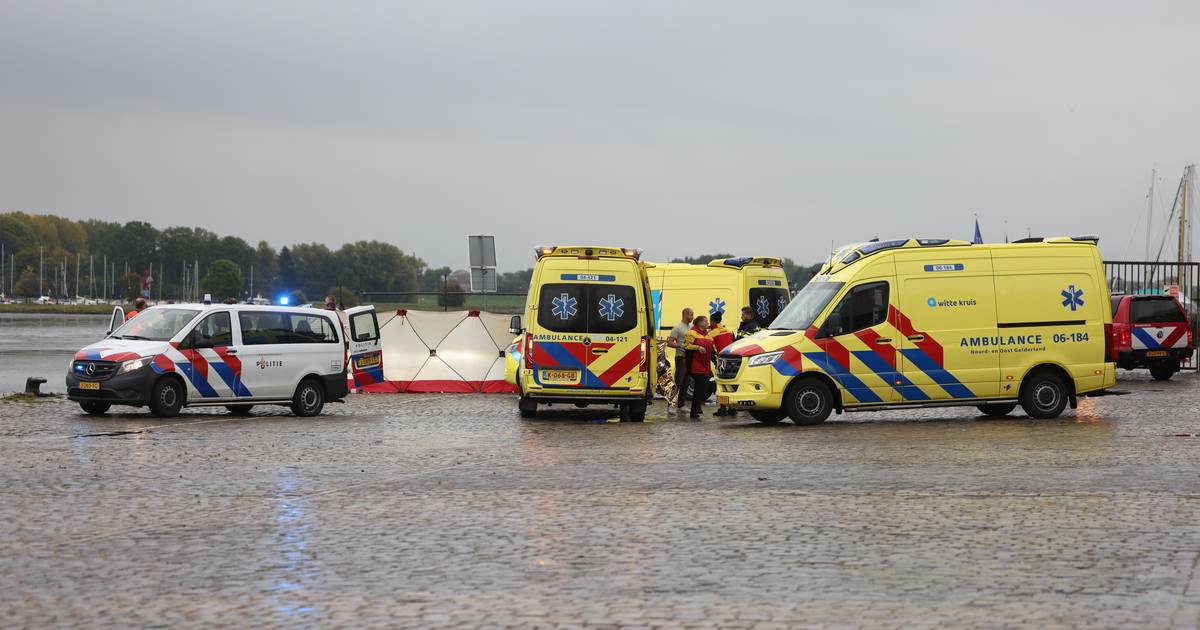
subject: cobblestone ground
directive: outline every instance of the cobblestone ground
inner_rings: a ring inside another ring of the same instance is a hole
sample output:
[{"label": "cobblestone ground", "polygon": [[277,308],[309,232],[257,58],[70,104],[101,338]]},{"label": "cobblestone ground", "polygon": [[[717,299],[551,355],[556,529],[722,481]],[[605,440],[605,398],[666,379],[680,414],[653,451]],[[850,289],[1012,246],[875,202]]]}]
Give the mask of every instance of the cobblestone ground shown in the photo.
[{"label": "cobblestone ground", "polygon": [[1085,400],[1077,412],[1056,421],[986,420],[965,409],[848,414],[815,428],[758,425],[747,419],[693,422],[666,416],[660,402],[646,424],[616,424],[592,409],[522,422],[509,396],[358,396],[315,419],[299,419],[267,407],[250,419],[196,411],[166,422],[139,412],[88,419],[67,402],[0,405],[0,627],[250,625],[443,626],[1002,627],[1195,627],[1200,620],[1200,457],[1200,439],[1174,435],[1200,432],[1200,378],[1184,374],[1165,384],[1134,373],[1118,384],[1129,396]]}]

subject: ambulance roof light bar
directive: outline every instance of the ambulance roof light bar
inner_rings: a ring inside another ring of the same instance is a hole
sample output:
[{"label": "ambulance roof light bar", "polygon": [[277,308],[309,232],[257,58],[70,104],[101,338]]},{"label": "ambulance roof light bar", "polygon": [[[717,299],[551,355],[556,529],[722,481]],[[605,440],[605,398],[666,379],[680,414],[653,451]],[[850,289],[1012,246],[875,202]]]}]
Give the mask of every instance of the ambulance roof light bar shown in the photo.
[{"label": "ambulance roof light bar", "polygon": [[622,251],[625,256],[634,258],[635,260],[639,260],[642,254],[642,250],[637,248],[623,248]]},{"label": "ambulance roof light bar", "polygon": [[556,247],[552,246],[539,246],[535,248],[535,257],[538,258],[552,254],[555,251]]}]

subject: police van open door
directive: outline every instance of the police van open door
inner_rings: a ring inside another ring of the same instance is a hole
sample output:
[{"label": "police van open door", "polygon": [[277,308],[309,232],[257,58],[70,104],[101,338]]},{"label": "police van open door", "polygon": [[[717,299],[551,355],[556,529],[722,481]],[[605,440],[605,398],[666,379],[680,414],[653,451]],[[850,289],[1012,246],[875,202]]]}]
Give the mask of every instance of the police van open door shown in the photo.
[{"label": "police van open door", "polygon": [[384,382],[381,335],[374,306],[361,306],[345,310],[348,321],[347,329],[348,339],[348,369],[352,377],[354,388],[360,388]]},{"label": "police van open door", "polygon": [[111,316],[110,323],[106,336],[110,335],[123,325],[125,321],[125,313],[122,307],[118,306],[114,308]]}]

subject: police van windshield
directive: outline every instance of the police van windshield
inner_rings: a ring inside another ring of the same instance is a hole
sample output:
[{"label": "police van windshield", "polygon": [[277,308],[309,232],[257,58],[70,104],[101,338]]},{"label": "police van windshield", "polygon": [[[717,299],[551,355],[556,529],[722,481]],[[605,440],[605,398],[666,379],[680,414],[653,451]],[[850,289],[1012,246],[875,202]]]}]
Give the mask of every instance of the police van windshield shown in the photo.
[{"label": "police van windshield", "polygon": [[774,330],[805,330],[809,328],[838,292],[844,286],[845,282],[811,282],[803,288],[775,319],[768,328]]},{"label": "police van windshield", "polygon": [[113,333],[111,338],[139,340],[166,341],[171,339],[201,312],[195,309],[184,309],[166,308],[164,309],[150,309],[143,311],[126,322]]},{"label": "police van windshield", "polygon": [[628,332],[637,325],[637,310],[635,287],[624,285],[600,284],[556,283],[543,285],[539,291],[537,322],[540,327],[550,332],[614,334]]}]

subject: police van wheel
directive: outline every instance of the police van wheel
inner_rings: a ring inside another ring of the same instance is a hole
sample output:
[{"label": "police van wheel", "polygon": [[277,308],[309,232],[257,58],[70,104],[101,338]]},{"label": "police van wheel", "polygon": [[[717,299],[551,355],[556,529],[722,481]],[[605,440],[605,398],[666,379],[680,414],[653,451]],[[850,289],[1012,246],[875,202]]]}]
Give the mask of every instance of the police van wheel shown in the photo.
[{"label": "police van wheel", "polygon": [[521,418],[532,418],[536,416],[537,410],[537,403],[523,396],[519,398],[518,405]]},{"label": "police van wheel", "polygon": [[110,409],[111,404],[107,402],[97,401],[81,401],[79,404],[84,413],[91,415],[103,415]]},{"label": "police van wheel", "polygon": [[986,416],[994,418],[1004,417],[1016,409],[1016,403],[991,403],[989,404],[982,404],[977,406],[980,412]]},{"label": "police van wheel", "polygon": [[782,410],[750,410],[749,415],[755,420],[761,423],[768,424],[777,424],[788,417],[787,413]]},{"label": "police van wheel", "polygon": [[161,418],[174,417],[179,414],[184,404],[186,395],[184,387],[180,381],[171,377],[163,377],[157,381],[152,389],[149,407],[152,414]]},{"label": "police van wheel", "polygon": [[1164,381],[1171,379],[1174,374],[1178,369],[1178,364],[1174,364],[1169,361],[1159,361],[1150,365],[1149,370],[1154,380]]},{"label": "police van wheel", "polygon": [[253,409],[253,405],[227,405],[226,408],[231,414],[236,415],[249,415],[252,409]]},{"label": "police van wheel", "polygon": [[299,384],[293,398],[291,409],[296,416],[305,417],[310,417],[319,415],[323,409],[324,403],[324,391],[322,387],[315,379],[307,378]]},{"label": "police van wheel", "polygon": [[1060,377],[1052,373],[1042,372],[1033,375],[1023,383],[1020,394],[1020,403],[1026,414],[1035,419],[1053,419],[1061,415],[1067,404],[1069,395],[1067,388]]},{"label": "police van wheel", "polygon": [[828,418],[833,409],[833,396],[828,386],[823,382],[814,378],[804,378],[796,381],[788,388],[784,396],[784,404],[783,408],[794,424],[804,426],[809,426],[821,424]]}]

